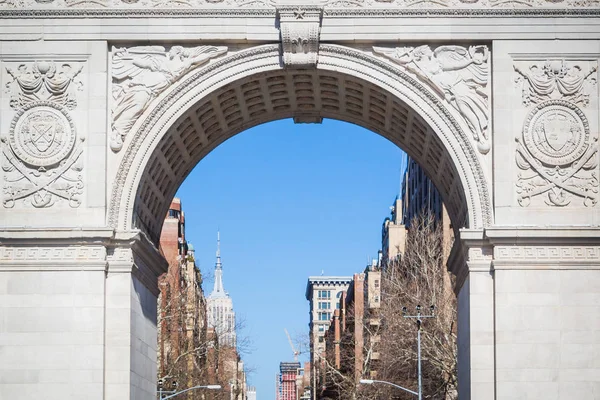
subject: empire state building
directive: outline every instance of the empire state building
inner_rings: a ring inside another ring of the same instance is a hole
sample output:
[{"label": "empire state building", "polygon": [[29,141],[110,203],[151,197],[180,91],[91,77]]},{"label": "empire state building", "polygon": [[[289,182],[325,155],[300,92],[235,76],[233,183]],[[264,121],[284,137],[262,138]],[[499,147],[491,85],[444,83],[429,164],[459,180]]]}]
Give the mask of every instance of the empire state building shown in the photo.
[{"label": "empire state building", "polygon": [[208,311],[208,326],[214,328],[220,344],[232,347],[236,347],[235,316],[232,300],[228,293],[224,291],[223,280],[223,273],[220,250],[220,233],[218,233],[217,240],[217,245],[214,286],[213,290],[207,299]]}]

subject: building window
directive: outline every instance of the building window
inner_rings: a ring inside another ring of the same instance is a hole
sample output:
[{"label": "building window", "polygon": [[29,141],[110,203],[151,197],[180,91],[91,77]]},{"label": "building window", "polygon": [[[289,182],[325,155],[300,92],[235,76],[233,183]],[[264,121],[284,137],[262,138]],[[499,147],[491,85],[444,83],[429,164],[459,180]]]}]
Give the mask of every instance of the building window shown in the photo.
[{"label": "building window", "polygon": [[331,295],[331,291],[327,290],[319,290],[318,293],[318,298],[321,299],[330,299]]},{"label": "building window", "polygon": [[336,309],[340,309],[340,304],[338,301],[336,304]]},{"label": "building window", "polygon": [[180,212],[177,210],[173,209],[169,209],[168,213],[168,217],[171,218],[179,218]]},{"label": "building window", "polygon": [[324,312],[320,312],[318,318],[321,321],[329,321],[331,318],[331,313]]},{"label": "building window", "polygon": [[328,302],[319,302],[318,308],[321,310],[327,310],[331,308],[330,303]]},{"label": "building window", "polygon": [[324,332],[325,328],[325,326],[323,325],[319,325],[318,327],[318,331],[320,332]]},{"label": "building window", "polygon": [[380,287],[380,283],[379,279],[376,279],[374,282],[374,286],[375,288],[379,288]]}]

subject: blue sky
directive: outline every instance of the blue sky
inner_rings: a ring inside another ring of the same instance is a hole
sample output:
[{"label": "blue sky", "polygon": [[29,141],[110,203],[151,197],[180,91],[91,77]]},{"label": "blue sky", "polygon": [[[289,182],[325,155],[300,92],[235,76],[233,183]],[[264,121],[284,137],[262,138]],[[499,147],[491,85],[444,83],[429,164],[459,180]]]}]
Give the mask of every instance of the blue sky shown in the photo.
[{"label": "blue sky", "polygon": [[[186,237],[195,246],[197,263],[204,275],[212,278],[215,260],[216,232],[220,229],[225,289],[231,294],[237,315],[245,320],[245,327],[240,335],[250,337],[253,352],[243,356],[246,364],[254,369],[249,378],[250,384],[257,387],[257,399],[273,400],[275,396],[275,378],[280,361],[293,361],[293,355],[284,332],[285,327],[294,338],[308,334],[308,303],[304,297],[307,279],[311,275],[349,275],[363,270],[369,258],[376,257],[380,245],[381,225],[399,191],[403,152],[391,142],[361,127],[327,119],[320,125],[296,125],[290,120],[281,120],[252,128],[223,143],[198,164],[178,191],[186,217]],[[212,289],[213,279],[206,279],[203,286],[207,296]]]}]

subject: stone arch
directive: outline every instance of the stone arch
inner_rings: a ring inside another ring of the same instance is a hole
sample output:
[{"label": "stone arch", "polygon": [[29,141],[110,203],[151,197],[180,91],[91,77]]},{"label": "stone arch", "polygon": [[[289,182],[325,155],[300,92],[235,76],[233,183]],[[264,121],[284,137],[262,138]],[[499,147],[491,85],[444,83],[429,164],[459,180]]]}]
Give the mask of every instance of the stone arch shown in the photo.
[{"label": "stone arch", "polygon": [[419,163],[440,190],[455,228],[482,228],[492,224],[492,208],[489,188],[479,156],[473,148],[467,126],[431,89],[393,65],[362,51],[342,46],[320,44],[318,66],[314,69],[284,69],[281,64],[279,44],[271,44],[242,50],[189,73],[169,90],[161,95],[135,124],[128,138],[114,181],[108,219],[109,225],[118,230],[143,229],[155,243],[158,239],[164,215],[177,189],[196,164],[220,143],[252,126],[282,118],[293,118],[298,122],[316,122],[323,118],[333,118],[357,124],[383,136],[400,147]]}]

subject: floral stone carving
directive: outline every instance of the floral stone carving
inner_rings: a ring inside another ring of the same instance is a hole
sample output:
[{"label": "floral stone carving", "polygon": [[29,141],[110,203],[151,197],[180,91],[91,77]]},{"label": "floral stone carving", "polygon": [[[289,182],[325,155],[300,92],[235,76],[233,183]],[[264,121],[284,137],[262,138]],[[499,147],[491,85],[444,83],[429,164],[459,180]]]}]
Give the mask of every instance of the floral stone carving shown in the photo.
[{"label": "floral stone carving", "polygon": [[50,207],[58,201],[66,202],[70,207],[78,207],[81,203],[81,196],[83,192],[83,183],[81,155],[83,151],[82,138],[78,140],[75,127],[65,107],[50,101],[31,102],[18,112],[12,121],[9,138],[2,138],[4,155],[2,167],[4,173],[3,198],[3,207],[12,208],[18,200],[37,208]]},{"label": "floral stone carving", "polygon": [[539,104],[529,113],[522,132],[522,138],[517,138],[517,147],[516,160],[518,167],[523,171],[518,174],[517,191],[519,204],[525,207],[531,204],[533,198],[537,196],[545,196],[545,203],[552,206],[568,206],[574,197],[582,198],[584,206],[592,206],[597,203],[599,182],[596,170],[598,163],[598,137],[591,138],[588,122],[582,110],[573,103],[562,100],[548,100]]},{"label": "floral stone carving", "polygon": [[226,53],[228,49],[222,46],[202,46],[187,48],[180,46],[173,46],[167,51],[163,46],[138,46],[127,48],[113,48],[112,65],[113,82],[112,89],[113,99],[111,149],[116,152],[120,151],[123,145],[123,140],[131,129],[136,121],[147,108],[151,101],[189,71],[201,65],[205,64],[211,59]]},{"label": "floral stone carving", "polygon": [[468,48],[460,46],[440,46],[432,50],[427,44],[416,47],[403,47],[393,48],[373,47],[374,53],[384,56],[425,82],[458,111],[470,128],[478,149],[483,154],[487,154],[490,149],[489,124],[490,115],[489,106],[489,51],[486,45],[472,46]]},{"label": "floral stone carving", "polygon": [[29,64],[21,64],[15,69],[8,67],[5,69],[12,79],[6,85],[7,90],[10,94],[10,106],[14,109],[18,109],[32,102],[41,101],[51,101],[64,107],[70,110],[76,109],[77,103],[75,93],[76,90],[81,90],[82,84],[77,78],[83,67],[83,63],[75,66],[65,63],[58,66],[53,62],[43,61]]},{"label": "floral stone carving", "polygon": [[78,78],[84,63],[57,63],[50,60],[19,64],[16,68],[6,67],[9,78],[6,88],[10,96],[9,105],[17,112],[13,119],[8,136],[1,138],[3,158],[1,167],[4,173],[3,196],[3,207],[12,208],[18,202],[38,208],[50,207],[59,201],[72,207],[80,206],[84,187],[82,169],[81,155],[83,151],[82,138],[77,138],[76,129],[69,112],[77,107],[76,92],[82,89],[82,83]]},{"label": "floral stone carving", "polygon": [[517,74],[515,81],[521,88],[523,105],[527,106],[551,99],[563,99],[584,107],[588,105],[592,89],[597,83],[595,73],[598,68],[589,61],[579,62],[567,62],[563,60],[548,60],[541,64],[537,62],[531,63],[528,66],[515,64],[514,68]]}]

